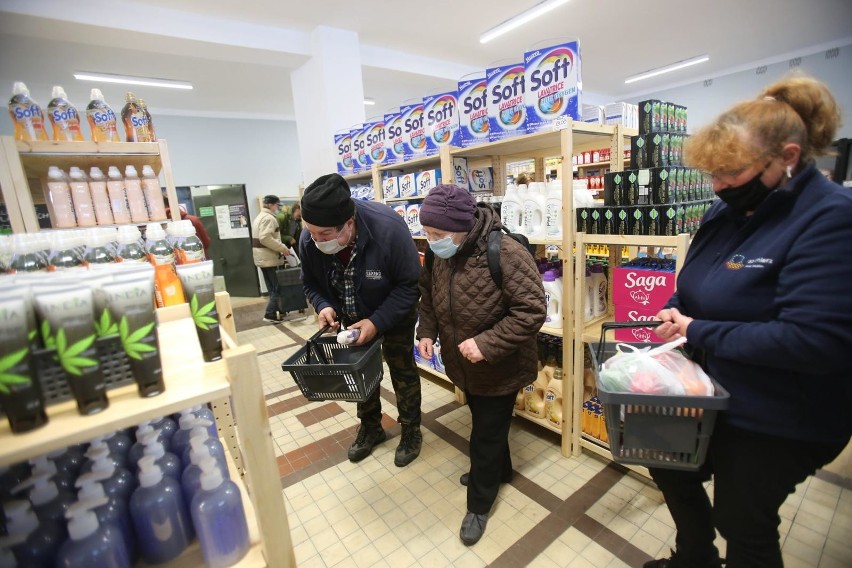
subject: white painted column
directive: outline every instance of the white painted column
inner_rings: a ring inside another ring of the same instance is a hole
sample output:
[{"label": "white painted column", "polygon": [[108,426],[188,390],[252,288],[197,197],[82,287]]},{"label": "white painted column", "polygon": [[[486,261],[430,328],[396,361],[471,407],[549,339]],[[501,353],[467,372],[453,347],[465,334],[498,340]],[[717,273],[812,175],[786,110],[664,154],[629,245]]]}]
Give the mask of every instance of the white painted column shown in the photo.
[{"label": "white painted column", "polygon": [[361,67],[360,43],[356,32],[321,26],[313,30],[311,37],[311,58],[303,65],[291,73],[291,78],[303,183],[305,187],[319,176],[336,171],[336,155],[333,139],[334,132],[365,121],[364,96]]}]

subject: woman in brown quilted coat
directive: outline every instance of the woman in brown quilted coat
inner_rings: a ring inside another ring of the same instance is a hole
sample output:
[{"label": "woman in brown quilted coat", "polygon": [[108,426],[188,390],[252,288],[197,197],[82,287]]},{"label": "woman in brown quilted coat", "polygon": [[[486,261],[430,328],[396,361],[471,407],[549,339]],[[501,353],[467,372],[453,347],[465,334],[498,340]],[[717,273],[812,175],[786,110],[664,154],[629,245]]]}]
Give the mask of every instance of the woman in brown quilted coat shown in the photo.
[{"label": "woman in brown quilted coat", "polygon": [[452,382],[465,392],[472,419],[470,442],[470,473],[462,475],[460,482],[467,487],[467,513],[462,522],[459,536],[464,544],[472,545],[481,538],[501,482],[511,481],[512,473],[508,436],[517,391],[535,380],[537,373],[537,332],[545,321],[546,308],[542,281],[533,258],[521,244],[504,235],[500,240],[500,265],[502,272],[502,286],[494,281],[489,270],[487,255],[488,234],[500,227],[500,217],[487,205],[478,205],[468,191],[453,185],[440,185],[431,190],[421,206],[420,219],[435,257],[431,267],[423,270],[419,282],[421,297],[419,308],[418,347],[421,357],[432,358],[435,341],[440,338],[442,361]]}]

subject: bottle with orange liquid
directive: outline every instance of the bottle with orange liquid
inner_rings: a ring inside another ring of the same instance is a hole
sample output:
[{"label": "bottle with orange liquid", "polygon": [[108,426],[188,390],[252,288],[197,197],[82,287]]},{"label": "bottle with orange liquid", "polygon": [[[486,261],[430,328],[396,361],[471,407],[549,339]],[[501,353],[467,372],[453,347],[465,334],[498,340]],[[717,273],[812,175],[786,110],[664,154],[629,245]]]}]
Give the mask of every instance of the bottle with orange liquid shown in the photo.
[{"label": "bottle with orange liquid", "polygon": [[8,109],[14,128],[14,139],[25,141],[49,140],[44,125],[44,117],[41,108],[30,96],[29,91],[24,82],[15,82],[13,88],[13,95],[8,104]]},{"label": "bottle with orange liquid", "polygon": [[81,127],[79,114],[75,107],[67,100],[67,96],[64,90],[61,86],[54,86],[52,92],[52,98],[47,107],[48,112],[48,116],[53,128],[53,140],[58,141],[83,141],[83,137]]},{"label": "bottle with orange liquid", "polygon": [[126,97],[126,103],[122,110],[121,115],[126,134],[126,141],[131,142],[147,142],[151,141],[149,127],[148,129],[149,122],[145,112],[132,92],[127,92]]},{"label": "bottle with orange liquid", "polygon": [[105,101],[104,97],[100,89],[92,88],[90,95],[90,102],[87,107],[86,112],[91,131],[91,139],[96,142],[105,141],[119,142],[120,140],[117,129],[117,118],[114,112]]},{"label": "bottle with orange liquid", "polygon": [[157,140],[154,127],[153,121],[150,113],[148,109],[147,105],[143,99],[138,99],[138,103],[145,115],[147,122],[149,134],[149,141],[153,142]]}]

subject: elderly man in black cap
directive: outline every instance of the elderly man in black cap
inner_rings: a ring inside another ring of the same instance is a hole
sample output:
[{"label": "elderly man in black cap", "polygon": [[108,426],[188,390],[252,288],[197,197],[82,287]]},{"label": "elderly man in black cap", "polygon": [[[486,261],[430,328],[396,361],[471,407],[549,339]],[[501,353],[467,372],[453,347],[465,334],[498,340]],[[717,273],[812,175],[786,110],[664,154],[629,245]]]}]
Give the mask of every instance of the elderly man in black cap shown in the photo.
[{"label": "elderly man in black cap", "polygon": [[[301,201],[304,228],[299,245],[305,294],[318,314],[320,326],[329,325],[336,329],[341,321],[347,328],[361,331],[355,344],[362,345],[381,335],[383,339],[382,350],[391,375],[402,431],[394,462],[399,468],[408,465],[419,455],[422,443],[420,378],[413,358],[413,347],[420,266],[418,251],[402,218],[385,204],[352,199],[349,184],[338,174],[328,174],[320,177],[307,187]],[[367,457],[387,436],[381,424],[382,414],[378,387],[366,402],[358,403],[357,414],[361,422],[357,436],[348,453],[349,459],[355,463]]]}]

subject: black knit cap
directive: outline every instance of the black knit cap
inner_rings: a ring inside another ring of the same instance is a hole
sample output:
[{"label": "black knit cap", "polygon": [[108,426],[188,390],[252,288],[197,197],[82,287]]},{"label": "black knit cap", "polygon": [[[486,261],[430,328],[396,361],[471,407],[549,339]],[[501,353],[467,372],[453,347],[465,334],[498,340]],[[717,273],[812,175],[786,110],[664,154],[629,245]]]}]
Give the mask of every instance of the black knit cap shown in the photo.
[{"label": "black knit cap", "polygon": [[264,196],[263,200],[263,204],[266,205],[271,205],[278,204],[280,203],[280,199],[278,196],[269,194],[271,195],[268,195]]},{"label": "black knit cap", "polygon": [[344,178],[334,173],[319,177],[305,189],[301,202],[302,218],[306,222],[319,227],[338,227],[354,216],[355,208],[354,202],[351,197],[351,191],[348,184]]}]

